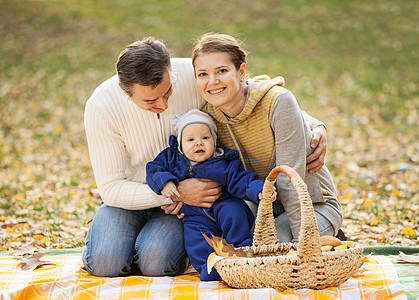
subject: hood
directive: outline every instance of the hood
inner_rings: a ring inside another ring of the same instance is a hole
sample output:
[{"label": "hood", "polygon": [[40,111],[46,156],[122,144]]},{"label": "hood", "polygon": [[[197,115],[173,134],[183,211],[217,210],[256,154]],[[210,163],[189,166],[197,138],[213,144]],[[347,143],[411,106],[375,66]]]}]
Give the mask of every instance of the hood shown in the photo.
[{"label": "hood", "polygon": [[283,77],[279,76],[272,79],[266,75],[260,75],[249,80],[249,89],[248,93],[250,94],[241,113],[237,117],[229,119],[221,110],[209,103],[206,104],[204,108],[215,113],[210,115],[218,122],[222,124],[232,124],[239,123],[247,119],[249,115],[251,115],[255,107],[272,88],[279,86],[283,87],[285,83]]}]

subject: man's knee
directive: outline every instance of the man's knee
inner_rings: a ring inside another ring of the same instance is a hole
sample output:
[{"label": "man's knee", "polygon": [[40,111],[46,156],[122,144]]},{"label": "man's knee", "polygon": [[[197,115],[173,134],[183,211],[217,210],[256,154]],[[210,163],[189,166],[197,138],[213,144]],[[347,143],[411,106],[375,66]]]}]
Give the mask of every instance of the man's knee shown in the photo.
[{"label": "man's knee", "polygon": [[155,253],[149,253],[145,255],[143,254],[141,258],[137,262],[137,266],[141,272],[145,276],[172,276],[181,274],[185,272],[189,265],[189,260],[187,257],[186,252],[184,252],[179,259],[173,259],[173,257],[169,255],[165,255],[162,253],[156,256]]},{"label": "man's knee", "polygon": [[130,265],[127,259],[122,257],[116,253],[104,251],[89,252],[86,248],[83,252],[83,262],[86,269],[90,274],[94,276],[115,277],[120,276],[124,276],[130,273],[131,269]]}]

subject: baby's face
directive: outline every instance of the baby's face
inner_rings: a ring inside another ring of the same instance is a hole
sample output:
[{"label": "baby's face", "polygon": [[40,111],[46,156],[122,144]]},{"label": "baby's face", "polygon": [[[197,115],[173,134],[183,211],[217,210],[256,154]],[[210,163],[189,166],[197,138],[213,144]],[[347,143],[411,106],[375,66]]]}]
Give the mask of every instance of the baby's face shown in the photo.
[{"label": "baby's face", "polygon": [[205,160],[209,158],[213,155],[214,151],[214,141],[211,133],[209,128],[206,124],[198,123],[188,124],[183,130],[182,133],[181,144],[181,148],[183,152],[187,158],[193,161],[200,162]]}]

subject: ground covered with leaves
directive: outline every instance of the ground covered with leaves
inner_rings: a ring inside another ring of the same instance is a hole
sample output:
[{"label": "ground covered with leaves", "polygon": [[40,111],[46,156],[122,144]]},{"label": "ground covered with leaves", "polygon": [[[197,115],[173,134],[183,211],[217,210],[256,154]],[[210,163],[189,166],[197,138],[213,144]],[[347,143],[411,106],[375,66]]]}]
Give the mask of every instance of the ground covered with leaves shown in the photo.
[{"label": "ground covered with leaves", "polygon": [[328,147],[327,164],[335,180],[344,212],[344,231],[350,239],[366,245],[390,245],[419,246],[419,116],[418,81],[419,57],[417,39],[419,24],[416,17],[419,13],[415,1],[367,3],[363,1],[339,2],[281,1],[281,6],[267,0],[248,4],[220,1],[201,3],[194,1],[143,1],[141,6],[134,2],[94,1],[31,1],[16,2],[0,0],[0,40],[1,46],[0,78],[0,251],[16,250],[26,246],[51,249],[82,247],[90,221],[100,203],[89,160],[83,125],[84,104],[96,86],[114,73],[113,65],[120,51],[129,43],[148,35],[158,36],[168,44],[174,56],[189,57],[193,41],[201,34],[208,31],[225,32],[244,39],[250,53],[248,67],[250,74],[284,75],[288,89],[295,94],[302,108],[328,125]]}]

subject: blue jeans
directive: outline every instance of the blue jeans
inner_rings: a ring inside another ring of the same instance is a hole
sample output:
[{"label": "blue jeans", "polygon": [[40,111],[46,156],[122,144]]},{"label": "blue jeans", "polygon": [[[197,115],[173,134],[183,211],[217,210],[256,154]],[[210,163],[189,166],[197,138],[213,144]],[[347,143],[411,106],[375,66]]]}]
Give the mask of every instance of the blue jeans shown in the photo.
[{"label": "blue jeans", "polygon": [[112,207],[102,204],[98,210],[90,226],[87,236],[82,258],[87,271],[94,276],[105,276],[110,277],[134,274],[149,276],[169,276],[181,274],[188,268],[189,262],[184,248],[183,229],[182,221],[173,215],[167,215],[160,207],[144,210],[128,210]]},{"label": "blue jeans", "polygon": [[[294,242],[291,229],[290,224],[282,205],[280,206],[274,206],[275,226],[277,233],[277,235],[279,242]],[[322,215],[315,211],[315,216],[316,218],[320,236],[329,235],[334,236],[334,229],[330,222]]]}]

